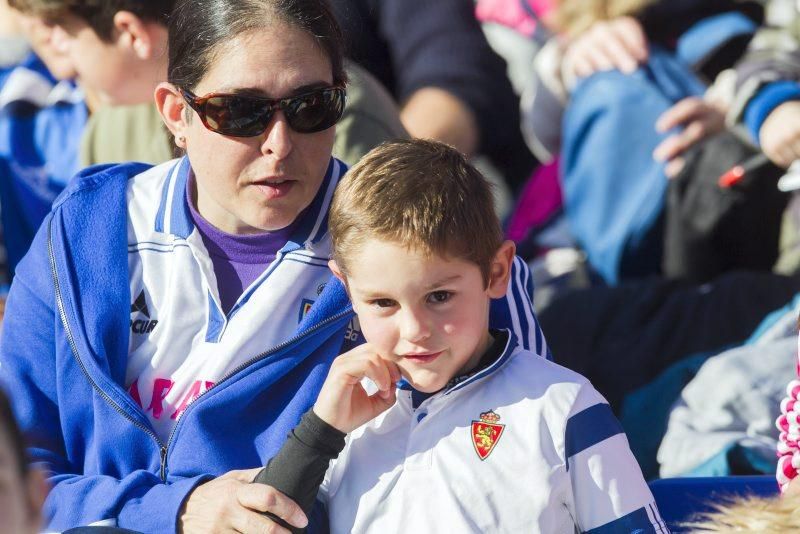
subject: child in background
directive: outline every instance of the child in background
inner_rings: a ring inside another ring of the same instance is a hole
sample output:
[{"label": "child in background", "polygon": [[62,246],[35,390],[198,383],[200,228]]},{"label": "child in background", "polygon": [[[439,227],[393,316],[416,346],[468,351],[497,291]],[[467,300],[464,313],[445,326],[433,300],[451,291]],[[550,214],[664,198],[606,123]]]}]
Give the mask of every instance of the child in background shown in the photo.
[{"label": "child in background", "polygon": [[[510,331],[488,330],[489,302],[506,294],[515,247],[503,239],[487,182],[456,150],[436,142],[416,140],[387,143],[372,151],[347,174],[336,190],[329,219],[333,246],[332,272],[346,285],[367,343],[336,359],[313,409],[307,413],[281,450],[256,480],[275,486],[308,511],[318,495],[326,503],[331,532],[590,532],[667,532],[620,426],[603,397],[581,376],[519,347]],[[361,384],[366,377],[378,387],[371,397]]]},{"label": "child in background", "polygon": [[0,390],[0,534],[21,534],[38,532],[41,524],[41,508],[47,492],[45,481],[41,473],[29,467],[26,460],[22,435],[13,416],[9,401],[4,393]]}]

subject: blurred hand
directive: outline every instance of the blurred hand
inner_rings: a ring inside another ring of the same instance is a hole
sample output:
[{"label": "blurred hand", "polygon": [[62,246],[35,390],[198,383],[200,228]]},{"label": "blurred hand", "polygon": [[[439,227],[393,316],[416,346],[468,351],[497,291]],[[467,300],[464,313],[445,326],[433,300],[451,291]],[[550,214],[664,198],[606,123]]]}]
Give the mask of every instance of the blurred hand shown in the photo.
[{"label": "blurred hand", "polygon": [[[343,432],[348,433],[374,418],[392,406],[397,398],[395,386],[401,377],[399,369],[395,363],[383,358],[367,343],[359,346],[335,359],[313,409],[315,414],[327,423]],[[360,382],[365,377],[371,379],[378,388],[378,392],[369,397]]]},{"label": "blurred hand", "polygon": [[681,157],[684,152],[699,141],[705,138],[720,132],[725,128],[725,111],[720,107],[699,97],[688,97],[678,102],[660,116],[657,121],[655,127],[658,132],[665,132],[673,128],[681,127],[681,131],[671,135],[662,141],[655,149],[653,153],[654,159],[666,162],[665,173],[670,178],[676,176],[681,170],[685,164],[685,160]]},{"label": "blurred hand", "polygon": [[627,74],[634,72],[640,64],[646,61],[648,57],[648,47],[647,40],[641,25],[637,20],[631,17],[623,17],[612,20],[597,22],[588,30],[576,38],[569,44],[564,56],[564,65],[567,72],[578,77],[586,77],[596,72],[616,69]]},{"label": "blurred hand", "polygon": [[800,101],[790,101],[777,106],[767,117],[759,130],[759,137],[762,150],[777,166],[788,168],[795,159],[800,159]]},{"label": "blurred hand", "polygon": [[189,494],[180,517],[180,530],[183,534],[212,532],[217,533],[252,533],[291,534],[287,530],[258,512],[270,512],[296,527],[302,528],[307,525],[306,517],[298,505],[282,493],[267,485],[251,483],[262,468],[249,469],[251,470],[232,471],[199,486]]}]

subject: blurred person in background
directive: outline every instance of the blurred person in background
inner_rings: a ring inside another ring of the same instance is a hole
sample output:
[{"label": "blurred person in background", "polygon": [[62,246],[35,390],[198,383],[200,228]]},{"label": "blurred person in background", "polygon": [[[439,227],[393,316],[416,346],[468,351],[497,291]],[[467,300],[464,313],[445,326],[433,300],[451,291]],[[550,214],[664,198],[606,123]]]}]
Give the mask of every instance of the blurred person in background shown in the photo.
[{"label": "blurred person in background", "polygon": [[726,0],[705,1],[599,0],[588,2],[566,0],[556,3],[555,24],[560,35],[551,39],[536,58],[537,81],[525,98],[525,127],[530,143],[544,162],[560,154],[565,211],[572,233],[601,280],[613,286],[623,280],[660,272],[664,205],[668,176],[678,172],[681,162],[678,156],[693,142],[722,130],[724,114],[715,102],[701,98],[707,84],[726,64],[732,66],[756,29],[759,18],[758,6]]},{"label": "blurred person in background", "polygon": [[450,144],[469,157],[483,153],[500,172],[512,191],[516,191],[537,164],[522,139],[517,98],[507,77],[504,62],[492,51],[474,15],[473,0],[439,0],[432,2],[421,0],[332,0],[331,4],[345,35],[348,56],[364,67],[387,87],[399,104],[402,123],[411,136],[438,140]]}]

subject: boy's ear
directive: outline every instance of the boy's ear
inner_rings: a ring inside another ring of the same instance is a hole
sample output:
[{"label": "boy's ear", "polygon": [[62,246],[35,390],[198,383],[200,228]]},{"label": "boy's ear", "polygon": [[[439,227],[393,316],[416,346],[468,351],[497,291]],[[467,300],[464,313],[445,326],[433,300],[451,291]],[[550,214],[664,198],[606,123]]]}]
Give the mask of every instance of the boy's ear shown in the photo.
[{"label": "boy's ear", "polygon": [[489,273],[488,293],[491,298],[501,298],[506,294],[512,267],[516,251],[514,242],[507,240],[499,247],[491,263]]},{"label": "boy's ear", "polygon": [[335,260],[329,260],[328,265],[334,276],[342,282],[346,286],[346,280],[344,275],[341,269]]},{"label": "boy's ear", "polygon": [[156,52],[157,45],[156,36],[153,32],[156,29],[152,23],[146,23],[136,15],[128,11],[123,10],[116,13],[113,19],[115,34],[115,38],[120,45],[131,50],[139,59],[144,60],[152,58]]},{"label": "boy's ear", "polygon": [[187,106],[182,96],[176,87],[170,83],[166,82],[160,82],[156,88],[154,95],[156,105],[166,126],[174,136],[176,145],[182,149],[186,150],[186,134],[188,127],[187,118],[184,111]]}]

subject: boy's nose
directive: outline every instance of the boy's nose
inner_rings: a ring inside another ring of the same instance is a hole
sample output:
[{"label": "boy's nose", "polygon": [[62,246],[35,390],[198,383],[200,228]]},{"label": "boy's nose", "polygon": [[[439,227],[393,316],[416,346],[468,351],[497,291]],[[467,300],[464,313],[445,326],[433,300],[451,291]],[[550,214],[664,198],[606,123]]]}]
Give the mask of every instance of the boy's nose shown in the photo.
[{"label": "boy's nose", "polygon": [[430,329],[423,315],[412,311],[405,312],[401,320],[400,331],[401,337],[408,342],[413,343],[417,343],[430,337]]}]

